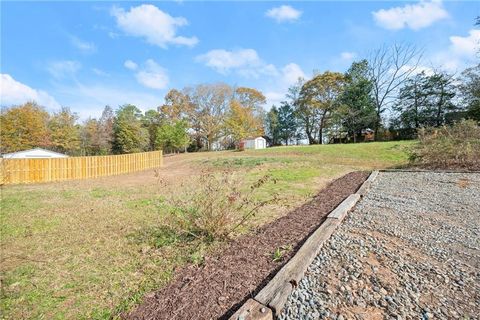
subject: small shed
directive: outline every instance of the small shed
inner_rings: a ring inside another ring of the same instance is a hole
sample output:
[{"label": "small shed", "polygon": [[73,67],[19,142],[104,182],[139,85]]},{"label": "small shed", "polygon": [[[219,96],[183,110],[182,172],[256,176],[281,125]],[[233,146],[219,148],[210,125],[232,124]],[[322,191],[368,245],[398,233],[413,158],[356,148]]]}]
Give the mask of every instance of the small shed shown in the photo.
[{"label": "small shed", "polygon": [[2,158],[9,159],[16,159],[37,158],[67,158],[68,156],[64,154],[44,149],[40,148],[35,148],[27,150],[10,153],[2,154]]},{"label": "small shed", "polygon": [[254,137],[250,138],[247,138],[242,141],[241,144],[243,144],[243,148],[246,149],[265,149],[267,144],[266,141],[266,139],[262,137]]},{"label": "small shed", "polygon": [[375,137],[374,130],[368,128],[366,129],[362,129],[361,133],[364,138],[364,141],[374,141],[375,139]]}]

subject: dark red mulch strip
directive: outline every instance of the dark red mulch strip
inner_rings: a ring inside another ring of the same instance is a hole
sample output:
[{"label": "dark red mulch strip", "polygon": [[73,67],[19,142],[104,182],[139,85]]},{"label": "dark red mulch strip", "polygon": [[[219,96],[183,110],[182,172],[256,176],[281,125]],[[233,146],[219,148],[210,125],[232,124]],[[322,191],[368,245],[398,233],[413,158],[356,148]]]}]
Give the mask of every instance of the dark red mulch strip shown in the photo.
[{"label": "dark red mulch strip", "polygon": [[[142,304],[123,317],[129,319],[212,319],[221,318],[226,319],[234,313],[247,299],[254,296],[294,254],[307,238],[325,219],[326,215],[348,196],[356,191],[368,176],[368,172],[352,172],[332,182],[313,199],[309,202],[278,219],[260,228],[253,233],[241,237],[229,243],[219,254],[205,259],[205,263],[201,266],[190,266],[180,269],[172,282],[152,295],[147,295]],[[275,249],[285,245],[292,245],[294,249],[280,262],[274,262],[271,257]]]}]

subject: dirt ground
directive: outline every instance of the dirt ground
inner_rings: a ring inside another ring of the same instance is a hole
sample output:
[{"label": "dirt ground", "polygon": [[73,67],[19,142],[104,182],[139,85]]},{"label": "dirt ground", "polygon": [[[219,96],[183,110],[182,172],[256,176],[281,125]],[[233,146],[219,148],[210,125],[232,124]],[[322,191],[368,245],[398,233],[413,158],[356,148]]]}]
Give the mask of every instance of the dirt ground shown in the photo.
[{"label": "dirt ground", "polygon": [[[346,175],[331,183],[311,201],[296,209],[285,216],[262,227],[252,234],[242,237],[230,243],[224,250],[206,258],[204,264],[200,266],[190,266],[182,269],[171,283],[162,289],[146,296],[142,304],[130,313],[123,316],[127,319],[202,319],[227,318],[247,299],[255,294],[278,270],[294,253],[305,240],[323,221],[326,215],[345,198],[356,190],[369,174],[365,172],[355,172]],[[276,248],[291,248],[280,260],[272,258]]]}]

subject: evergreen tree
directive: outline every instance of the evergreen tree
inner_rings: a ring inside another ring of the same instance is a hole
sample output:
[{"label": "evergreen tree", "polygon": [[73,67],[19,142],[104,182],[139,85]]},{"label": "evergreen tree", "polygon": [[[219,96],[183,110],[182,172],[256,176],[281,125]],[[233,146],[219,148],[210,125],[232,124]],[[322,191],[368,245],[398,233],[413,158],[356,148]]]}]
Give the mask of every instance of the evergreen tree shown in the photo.
[{"label": "evergreen tree", "polygon": [[280,145],[280,139],[279,116],[279,112],[276,106],[274,104],[266,115],[265,122],[265,128],[267,137],[271,140],[270,141],[271,145],[274,146]]},{"label": "evergreen tree", "polygon": [[337,111],[337,115],[343,127],[348,131],[349,135],[353,137],[354,142],[356,142],[363,129],[374,128],[376,119],[375,104],[371,94],[373,86],[373,84],[369,77],[369,69],[367,60],[363,60],[358,62],[354,62],[345,74],[346,82],[344,89],[339,98],[339,107]]},{"label": "evergreen tree", "polygon": [[294,109],[288,102],[283,102],[278,110],[278,135],[281,141],[283,141],[285,145],[289,145],[289,143],[297,137],[297,123]]},{"label": "evergreen tree", "polygon": [[462,83],[459,88],[462,100],[466,108],[468,118],[480,121],[480,63],[479,65],[469,68],[462,72]]}]

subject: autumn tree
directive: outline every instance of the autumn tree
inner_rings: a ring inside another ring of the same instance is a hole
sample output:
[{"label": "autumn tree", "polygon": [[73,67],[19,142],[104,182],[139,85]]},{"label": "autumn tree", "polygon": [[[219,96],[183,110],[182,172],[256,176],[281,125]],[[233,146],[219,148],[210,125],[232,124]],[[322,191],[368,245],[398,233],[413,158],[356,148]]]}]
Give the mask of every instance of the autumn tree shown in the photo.
[{"label": "autumn tree", "polygon": [[68,107],[63,107],[60,111],[53,114],[48,124],[50,130],[51,140],[51,145],[54,150],[65,154],[74,155],[78,154],[80,150],[80,128],[76,124],[78,117],[76,113],[73,113]]},{"label": "autumn tree", "polygon": [[204,141],[206,144],[207,150],[212,150],[214,143],[219,139],[225,128],[225,120],[233,95],[233,91],[231,87],[222,83],[216,84],[202,84],[193,88],[189,88],[185,90],[189,96],[194,107],[191,126],[198,141]]},{"label": "autumn tree", "polygon": [[0,152],[5,153],[19,151],[36,147],[41,147],[48,148],[50,145],[50,136],[48,126],[49,114],[41,107],[34,102],[29,102],[22,105],[4,109],[2,108],[0,115]]},{"label": "autumn tree", "polygon": [[247,137],[258,136],[264,134],[262,119],[256,116],[251,108],[243,105],[237,100],[232,100],[230,106],[225,122],[226,128],[226,133],[232,136],[234,141],[239,141]]},{"label": "autumn tree", "polygon": [[317,75],[302,86],[300,93],[300,108],[297,109],[297,113],[302,119],[309,119],[308,123],[304,120],[305,129],[309,143],[323,143],[323,132],[333,111],[338,104],[338,97],[341,95],[345,82],[344,74],[327,71]]},{"label": "autumn tree", "polygon": [[113,152],[117,154],[141,152],[146,150],[148,146],[148,133],[142,126],[142,113],[135,105],[127,104],[122,106],[116,111],[116,115],[113,126],[114,136],[112,148]]},{"label": "autumn tree", "polygon": [[254,113],[260,113],[263,111],[263,107],[266,103],[266,99],[264,95],[259,91],[255,89],[246,87],[237,87],[234,92],[234,99],[239,102],[242,106],[250,108]]},{"label": "autumn tree", "polygon": [[82,154],[88,156],[97,155],[101,154],[100,129],[100,123],[95,119],[90,118],[86,120],[81,128],[81,134],[80,132],[81,140],[81,144]]},{"label": "autumn tree", "polygon": [[99,154],[109,154],[112,150],[112,143],[114,138],[114,134],[113,129],[115,115],[113,109],[107,105],[104,109],[100,118],[98,122],[99,128],[98,127],[99,133]]},{"label": "autumn tree", "polygon": [[165,120],[171,123],[178,121],[185,121],[189,123],[194,115],[195,106],[190,99],[190,97],[184,92],[179,91],[175,89],[171,89],[166,95],[164,99],[165,101],[163,105],[158,108],[158,111],[162,120]]},{"label": "autumn tree", "polygon": [[232,137],[234,142],[236,142],[247,137],[263,135],[264,133],[263,123],[264,117],[264,111],[263,106],[266,102],[266,99],[262,93],[255,89],[249,88],[242,87],[235,89],[233,98],[230,102],[230,106],[225,121],[226,133]]}]

